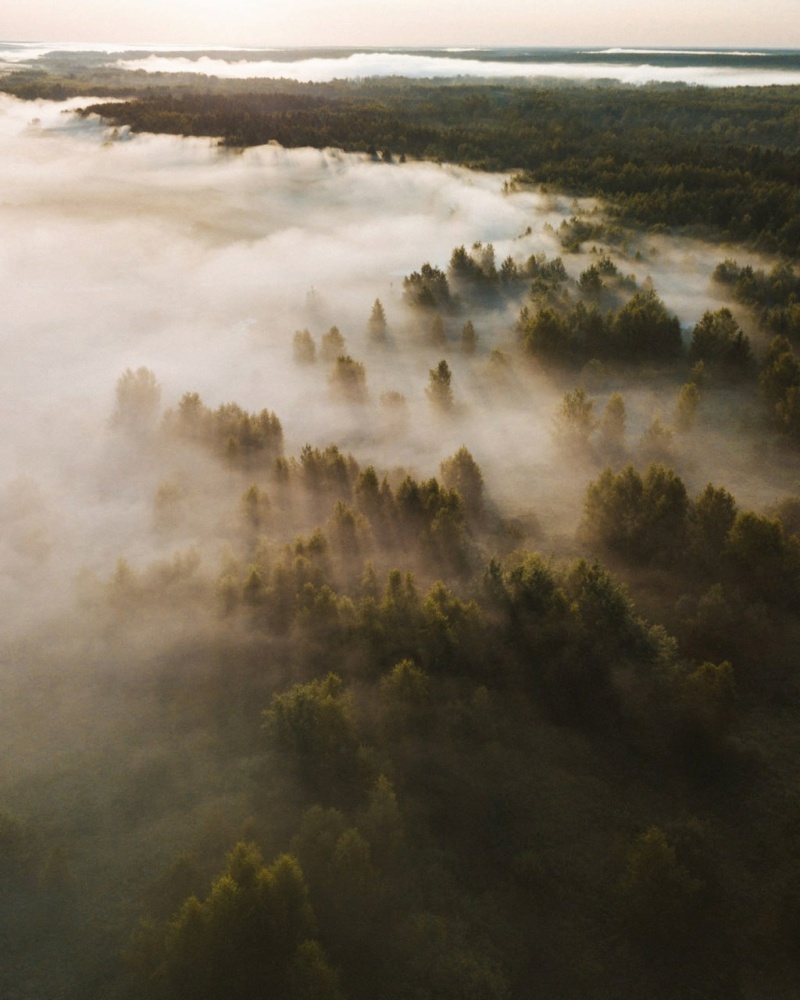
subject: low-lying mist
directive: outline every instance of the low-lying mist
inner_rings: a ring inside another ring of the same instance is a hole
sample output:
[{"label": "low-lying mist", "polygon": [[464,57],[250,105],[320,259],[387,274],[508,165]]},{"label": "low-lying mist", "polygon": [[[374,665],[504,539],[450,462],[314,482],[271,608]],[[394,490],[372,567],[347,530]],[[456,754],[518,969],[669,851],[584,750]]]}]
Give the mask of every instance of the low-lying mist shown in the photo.
[{"label": "low-lying mist", "polygon": [[232,79],[243,79],[263,77],[292,79],[302,82],[329,82],[333,80],[400,76],[417,79],[447,79],[467,77],[499,80],[604,81],[612,80],[627,85],[644,85],[650,83],[679,83],[715,87],[746,86],[775,86],[796,84],[800,76],[795,69],[766,69],[756,64],[743,68],[721,65],[658,65],[657,53],[649,53],[649,61],[638,61],[636,52],[631,52],[631,62],[626,65],[601,60],[579,63],[555,59],[532,62],[477,60],[420,54],[381,52],[360,52],[340,58],[316,57],[289,62],[272,60],[267,53],[262,59],[223,59],[202,55],[194,57],[152,54],[135,59],[119,59],[112,64],[124,70],[154,73],[198,73]]},{"label": "low-lying mist", "polygon": [[189,74],[235,80],[272,78],[311,83],[396,77],[420,80],[487,80],[545,84],[614,82],[628,86],[655,84],[713,87],[795,85],[800,81],[796,53],[792,50],[662,49],[640,48],[578,49],[437,47],[382,50],[378,48],[346,49],[214,46],[75,43],[0,43],[0,68],[34,67],[69,62],[150,74]]},{"label": "low-lying mist", "polygon": [[[211,142],[147,136],[114,138],[98,119],[81,122],[68,114],[69,106],[23,104],[3,100],[3,272],[7,293],[3,330],[8,391],[3,396],[2,464],[6,483],[24,482],[59,529],[48,532],[53,558],[72,544],[75,564],[99,568],[122,552],[149,550],[144,524],[158,479],[173,470],[149,467],[122,489],[124,445],[109,426],[117,377],[127,368],[150,367],[161,383],[163,408],[174,406],[185,391],[197,391],[209,407],[233,400],[247,409],[273,408],[283,422],[290,454],[305,444],[360,441],[369,458],[388,466],[412,462],[434,468],[465,429],[431,429],[424,389],[435,352],[409,352],[398,339],[402,277],[427,259],[444,265],[453,246],[475,240],[494,241],[499,255],[557,251],[557,240],[542,231],[546,223],[556,226],[571,209],[567,201],[530,194],[501,195],[503,179],[424,163],[385,165],[331,151],[261,148],[240,154],[221,151]],[[292,334],[308,325],[316,339],[334,323],[342,330],[349,353],[367,362],[368,388],[374,404],[387,389],[406,394],[413,414],[409,434],[401,440],[378,439],[379,454],[361,415],[331,403],[324,365],[299,370],[292,361]],[[384,299],[389,321],[390,365],[367,357],[367,322],[375,297]],[[474,412],[470,418],[487,434],[486,422]],[[491,335],[499,341],[510,338],[510,327]],[[457,393],[467,402],[460,374],[456,373]],[[16,589],[13,577],[7,584],[8,598]]]},{"label": "low-lying mist", "polygon": [[[123,371],[146,366],[160,382],[160,410],[175,407],[185,391],[197,392],[209,408],[232,401],[253,412],[268,407],[282,420],[287,455],[307,444],[351,449],[362,464],[433,476],[441,460],[466,442],[487,474],[491,494],[514,513],[551,507],[562,531],[578,516],[585,476],[569,489],[553,449],[552,418],[563,386],[514,363],[497,385],[497,362],[513,355],[518,304],[473,314],[478,335],[478,353],[467,359],[457,347],[465,315],[447,318],[444,343],[435,344],[402,305],[403,277],[428,262],[445,270],[454,246],[493,243],[496,260],[562,252],[557,227],[577,211],[593,209],[559,196],[509,188],[504,177],[426,163],[381,163],[340,152],[267,146],[234,153],[210,141],[112,132],[97,118],[80,119],[69,112],[83,102],[33,104],[1,99],[3,241],[0,260],[6,291],[3,330],[7,390],[2,398],[5,553],[2,589],[4,606],[18,623],[38,615],[30,583],[57,574],[61,599],[68,600],[69,582],[83,569],[107,571],[121,555],[136,563],[157,557],[164,541],[151,531],[153,497],[163,481],[198,474],[198,459],[177,453],[139,455],[111,423],[116,381]],[[700,243],[645,236],[627,244],[621,267],[641,284],[650,280],[687,329],[718,303],[708,281],[720,254]],[[347,353],[365,364],[368,404],[353,408],[334,399],[329,386],[330,362],[298,367],[293,358],[292,334],[307,327],[316,343],[334,323],[342,331]],[[425,395],[429,371],[444,354],[451,367],[458,419],[436,420]],[[630,427],[647,426],[655,406],[649,390],[637,388],[627,400]],[[386,343],[377,351],[367,332],[374,299],[381,298],[388,320]],[[399,425],[380,400],[392,391],[406,398],[405,416]],[[205,522],[199,536],[180,539],[207,549],[225,536]],[[591,261],[586,252],[564,258],[572,279]],[[601,397],[613,388],[595,379]]]},{"label": "low-lying mist", "polygon": [[[106,899],[97,912],[115,915],[114,878],[136,879],[174,856],[188,828],[223,840],[247,818],[245,769],[225,770],[202,723],[220,721],[201,697],[206,672],[227,670],[233,644],[244,659],[260,657],[259,639],[218,616],[220,575],[260,558],[256,537],[267,502],[251,484],[270,492],[277,481],[271,466],[227,462],[224,437],[215,452],[176,432],[192,392],[200,422],[230,402],[255,415],[267,409],[281,421],[287,468],[304,448],[334,445],[396,488],[407,474],[421,480],[439,475],[441,463],[465,445],[480,467],[502,547],[525,544],[571,554],[587,484],[610,458],[601,450],[565,451],[553,430],[562,395],[583,384],[600,412],[615,389],[625,396],[629,445],[621,459],[672,458],[693,495],[712,479],[750,504],[763,506],[796,484],[797,464],[753,462],[758,440],[735,400],[721,392],[703,402],[695,434],[648,449],[638,443],[656,416],[671,424],[681,379],[653,368],[623,375],[591,362],[582,372],[555,374],[521,355],[516,327],[524,296],[442,313],[439,325],[404,302],[404,278],[427,263],[446,271],[454,247],[492,244],[497,262],[561,254],[571,283],[597,258],[589,240],[579,254],[565,254],[558,229],[578,212],[599,220],[598,206],[513,186],[507,177],[421,162],[387,163],[341,152],[267,146],[234,153],[206,140],[131,134],[71,113],[86,101],[24,103],[0,96],[0,204],[4,391],[0,399],[0,626],[4,633],[0,808],[11,808],[72,843],[74,871]],[[644,233],[609,250],[633,287],[654,286],[687,333],[706,311],[723,303],[709,281],[723,251],[701,243]],[[281,544],[327,523],[332,513],[287,488],[282,509],[273,516],[270,559]],[[324,350],[333,325],[345,340],[341,355],[365,366],[355,395]],[[452,406],[436,409],[433,374],[444,360],[451,376]],[[136,826],[137,796],[157,804],[147,820],[157,828],[157,863],[147,851],[151,826]],[[387,328],[374,336],[375,299],[383,305]],[[464,349],[463,329],[469,319],[478,337],[473,351]],[[265,665],[276,677],[289,668],[276,657]],[[169,678],[191,678],[180,691]]]}]

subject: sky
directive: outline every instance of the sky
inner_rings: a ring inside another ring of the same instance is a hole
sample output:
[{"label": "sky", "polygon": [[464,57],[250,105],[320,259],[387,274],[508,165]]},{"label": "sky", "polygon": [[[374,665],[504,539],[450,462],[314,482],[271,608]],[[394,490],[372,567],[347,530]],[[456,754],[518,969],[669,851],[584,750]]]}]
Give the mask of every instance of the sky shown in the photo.
[{"label": "sky", "polygon": [[469,4],[463,0],[397,0],[392,4],[371,0],[253,0],[71,0],[11,0],[0,9],[0,39],[23,41],[174,43],[270,46],[430,46],[453,45],[488,46],[597,46],[612,45],[800,47],[800,4],[795,0],[676,0],[658,10],[640,0],[540,0],[535,5],[525,0],[497,0],[484,4]]}]

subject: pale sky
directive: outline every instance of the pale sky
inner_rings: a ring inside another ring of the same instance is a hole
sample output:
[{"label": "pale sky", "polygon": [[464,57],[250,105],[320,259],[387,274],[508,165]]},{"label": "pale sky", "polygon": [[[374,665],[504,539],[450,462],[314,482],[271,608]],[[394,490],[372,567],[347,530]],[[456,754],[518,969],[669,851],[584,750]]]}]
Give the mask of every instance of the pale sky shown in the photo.
[{"label": "pale sky", "polygon": [[0,39],[23,41],[170,43],[270,46],[431,46],[450,45],[485,46],[603,46],[607,45],[714,46],[800,48],[800,0],[674,0],[655,9],[643,0],[493,0],[482,3],[461,0],[396,0],[388,3],[377,0],[3,0],[0,10]]}]

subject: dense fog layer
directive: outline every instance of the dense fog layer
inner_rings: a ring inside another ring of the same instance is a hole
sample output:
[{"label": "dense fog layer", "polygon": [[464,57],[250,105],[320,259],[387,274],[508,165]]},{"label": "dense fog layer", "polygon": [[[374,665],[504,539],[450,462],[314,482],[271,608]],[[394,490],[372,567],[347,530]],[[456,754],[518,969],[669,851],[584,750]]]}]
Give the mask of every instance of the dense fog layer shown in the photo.
[{"label": "dense fog layer", "polygon": [[[162,410],[175,406],[186,391],[196,391],[210,408],[232,400],[249,410],[274,409],[283,423],[289,455],[308,443],[352,448],[360,462],[434,475],[441,460],[465,442],[492,474],[492,492],[515,511],[551,506],[577,514],[583,481],[576,482],[573,502],[547,494],[553,450],[551,424],[560,388],[532,376],[489,400],[479,374],[492,348],[513,348],[516,309],[475,320],[481,337],[478,358],[467,363],[453,347],[464,317],[447,322],[455,397],[461,408],[458,421],[433,421],[425,393],[428,372],[443,352],[408,332],[414,328],[401,303],[402,278],[426,262],[445,269],[454,246],[492,242],[498,260],[561,252],[556,228],[579,207],[565,198],[504,188],[506,178],[426,163],[386,164],[334,151],[261,147],[240,153],[221,150],[211,141],[111,132],[98,118],[81,119],[69,113],[81,100],[62,105],[1,99],[0,128],[3,144],[0,266],[6,291],[2,329],[6,389],[0,402],[4,432],[0,445],[5,498],[4,606],[22,617],[34,613],[27,587],[55,570],[61,597],[82,566],[106,572],[120,554],[136,562],[152,558],[160,543],[150,530],[153,495],[163,479],[180,473],[184,457],[135,465],[111,424],[116,379],[128,368],[148,367],[160,381]],[[716,303],[708,283],[717,255],[700,245],[646,237],[622,264],[640,283],[649,277],[687,328]],[[292,333],[306,326],[317,340],[333,323],[339,326],[350,354],[366,364],[370,416],[332,401],[324,364],[300,369],[292,360]],[[388,347],[377,357],[368,344],[367,321],[376,296],[384,302],[389,326]],[[400,434],[387,427],[377,400],[390,390],[405,395],[411,417]],[[632,428],[653,416],[646,393],[640,415],[628,401]],[[588,264],[585,254],[565,260],[573,278]],[[200,537],[182,541],[208,544],[207,524]]]},{"label": "dense fog layer", "polygon": [[237,79],[264,77],[288,78],[304,82],[325,82],[337,79],[401,76],[420,79],[465,77],[502,79],[517,78],[570,80],[575,81],[605,79],[636,85],[651,83],[683,83],[716,87],[789,85],[800,82],[800,73],[794,70],[751,68],[737,69],[721,66],[660,66],[654,60],[623,65],[601,61],[582,64],[554,60],[545,62],[481,61],[424,55],[378,52],[356,53],[343,59],[311,58],[289,63],[267,59],[255,61],[224,60],[202,56],[197,59],[151,55],[144,58],[119,60],[115,63],[119,68],[157,73],[199,73]]},{"label": "dense fog layer", "polygon": [[107,64],[131,71],[204,74],[224,79],[283,78],[307,83],[400,76],[412,79],[500,79],[570,81],[612,80],[626,85],[663,84],[684,84],[710,87],[791,85],[800,82],[795,51],[627,48],[589,49],[486,49],[463,47],[420,49],[380,49],[325,51],[282,49],[266,47],[241,48],[227,46],[153,45],[86,43],[0,43],[0,67],[36,66],[37,61],[72,54],[99,64],[104,54],[110,56]]},{"label": "dense fog layer", "polygon": [[[339,504],[319,455],[316,482],[295,459],[307,445],[350,452],[362,471],[375,466],[373,498],[399,495],[406,475],[427,481],[465,446],[483,474],[472,496],[480,529],[469,537],[470,573],[520,547],[559,557],[584,554],[578,531],[588,484],[605,466],[662,460],[676,468],[693,498],[711,480],[758,510],[797,488],[799,467],[791,452],[771,453],[754,378],[744,389],[720,380],[702,391],[695,426],[679,429],[675,410],[692,364],[678,346],[671,361],[551,366],[524,345],[520,309],[591,302],[583,276],[594,263],[613,276],[595,301],[610,312],[636,292],[658,291],[685,343],[702,314],[725,303],[710,277],[723,256],[769,265],[733,248],[607,226],[602,206],[528,188],[507,176],[421,162],[387,162],[339,152],[266,146],[239,152],[205,140],[132,133],[74,113],[86,100],[57,103],[0,99],[0,260],[4,389],[0,399],[0,626],[5,638],[0,666],[0,811],[17,816],[40,836],[40,852],[65,849],[61,887],[77,886],[57,935],[31,933],[0,982],[34,983],[30,996],[85,995],[61,990],[118,955],[160,873],[186,850],[214,859],[251,828],[253,814],[268,815],[277,849],[286,846],[293,794],[281,769],[258,750],[262,710],[298,667],[347,670],[350,651],[328,650],[325,628],[304,630],[302,613],[258,612],[259,587],[297,565],[312,574],[320,549],[317,525],[330,534],[330,576],[342,591],[342,615],[355,606],[347,592],[372,587],[362,556],[374,556],[376,594],[395,566],[417,573],[422,593],[456,560],[469,531],[427,531],[424,545],[405,524],[398,535]],[[457,247],[495,265],[493,281],[435,308],[410,300],[403,280],[429,263],[442,278]],[[215,438],[214,410],[227,403],[276,414],[283,428],[283,467],[268,448],[254,458]],[[585,387],[599,419],[615,390],[624,395],[625,429],[613,446],[569,442],[557,420],[566,394]],[[180,436],[176,409],[192,391],[201,397],[187,407],[211,433]],[[334,378],[342,350],[365,382],[350,394]],[[752,314],[734,307],[759,356],[765,344]],[[437,405],[434,374],[446,365],[453,404]],[[45,876],[25,928],[50,911]],[[335,324],[345,345],[324,356]],[[385,313],[386,330],[375,336],[376,299]],[[501,287],[502,262],[511,257],[513,280]],[[534,291],[546,267],[559,279]],[[597,239],[570,239],[582,223]],[[552,837],[571,851],[572,833]],[[310,593],[332,595],[327,582]]]}]

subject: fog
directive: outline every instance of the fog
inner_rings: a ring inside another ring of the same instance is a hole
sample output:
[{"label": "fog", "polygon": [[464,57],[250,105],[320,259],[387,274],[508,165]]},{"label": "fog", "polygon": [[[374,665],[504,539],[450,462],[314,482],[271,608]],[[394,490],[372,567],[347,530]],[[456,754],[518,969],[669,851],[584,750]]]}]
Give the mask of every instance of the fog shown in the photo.
[{"label": "fog", "polygon": [[[97,120],[82,121],[64,113],[70,106],[24,104],[5,98],[0,123],[4,145],[1,266],[6,289],[3,336],[7,390],[3,397],[2,466],[6,485],[24,477],[55,525],[48,562],[70,550],[70,569],[111,567],[117,555],[149,552],[144,532],[159,471],[120,490],[117,470],[107,473],[115,381],[127,367],[149,366],[161,381],[164,407],[174,406],[186,390],[198,391],[210,407],[232,400],[249,409],[272,408],[284,423],[288,451],[363,434],[350,413],[328,406],[327,371],[298,372],[291,363],[291,338],[295,329],[311,324],[315,337],[337,322],[355,357],[364,357],[367,319],[375,296],[384,296],[391,326],[403,276],[429,259],[444,266],[454,245],[494,239],[499,253],[556,252],[557,241],[543,234],[544,223],[558,225],[570,203],[528,194],[501,196],[502,179],[427,164],[381,165],[338,153],[264,147],[240,155],[222,152],[211,142],[148,136],[108,144],[109,131]],[[368,364],[369,389],[376,400],[383,389],[402,390],[422,406],[429,358],[412,359],[398,355],[390,371]],[[411,438],[383,459],[386,465],[425,455],[434,471],[448,445]],[[5,580],[4,597],[16,604],[14,576]],[[530,225],[537,235],[520,236]]]},{"label": "fog", "polygon": [[420,79],[451,78],[471,78],[507,79],[516,78],[586,81],[603,79],[634,85],[653,83],[682,83],[714,87],[787,85],[800,83],[800,71],[792,69],[736,68],[720,65],[660,66],[656,59],[643,63],[633,61],[626,65],[611,62],[593,61],[586,63],[542,60],[533,62],[477,60],[416,54],[383,52],[360,52],[341,58],[306,58],[293,61],[219,59],[201,55],[196,58],[150,55],[139,59],[121,59],[114,62],[118,68],[153,73],[198,73],[232,79],[261,78],[285,78],[303,82],[328,82],[332,80],[398,76]]},{"label": "fog", "polygon": [[[655,414],[670,422],[679,383],[651,372],[618,380],[612,371],[551,374],[521,357],[514,327],[523,299],[446,315],[444,344],[402,303],[403,278],[427,262],[445,270],[454,246],[493,243],[497,259],[564,254],[557,229],[576,212],[600,218],[600,206],[506,184],[510,178],[421,162],[387,164],[336,151],[263,147],[233,153],[208,140],[132,134],[71,113],[87,100],[59,103],[0,101],[0,205],[4,392],[0,398],[0,626],[5,636],[2,672],[3,767],[0,803],[69,842],[98,925],[115,910],[115,879],[146,881],[200,831],[227,845],[248,816],[246,766],[224,767],[213,740],[224,711],[201,699],[204,672],[230,670],[259,654],[260,637],[220,615],[217,582],[226,566],[247,567],[255,542],[241,530],[241,497],[250,482],[265,486],[270,468],[236,468],[209,451],[162,433],[162,418],[188,392],[198,392],[207,408],[234,401],[249,411],[274,410],[283,425],[286,456],[334,443],[396,484],[406,472],[421,478],[439,475],[440,463],[465,444],[482,469],[500,540],[571,555],[585,487],[604,465],[604,455],[565,455],[552,431],[562,393],[584,383],[600,411],[611,392],[620,387],[627,407],[630,454]],[[621,272],[656,288],[687,330],[719,301],[709,283],[715,263],[732,251],[692,241],[644,235],[610,249]],[[798,471],[787,462],[778,472],[753,461],[756,439],[735,440],[740,412],[723,398],[719,423],[675,450],[676,464],[693,492],[712,478],[748,502],[764,505],[793,486]],[[319,351],[323,334],[336,324],[350,355],[365,365],[368,400],[359,406],[337,400],[330,386],[331,364],[298,365],[293,355],[294,331],[308,329]],[[115,417],[119,376],[144,367],[154,373],[161,391],[156,411],[134,427]],[[297,497],[274,521],[276,546],[330,517]],[[430,372],[444,356],[452,369],[453,412],[436,414],[426,392]],[[378,297],[389,322],[385,344],[371,342],[367,322]],[[140,798],[150,806],[153,773],[166,789],[139,826],[130,819]],[[460,330],[469,317],[479,334],[474,358],[459,349]],[[563,260],[573,280],[595,259],[589,247]],[[388,391],[405,396],[406,415],[398,417],[380,399]],[[276,658],[258,662],[269,683],[289,668]],[[54,982],[37,995],[55,995]]]},{"label": "fog", "polygon": [[36,66],[38,61],[71,54],[92,65],[110,65],[121,69],[149,73],[192,73],[229,79],[282,78],[303,82],[327,82],[338,79],[359,79],[401,76],[414,79],[465,79],[581,81],[607,80],[634,86],[651,83],[696,85],[712,87],[797,85],[800,81],[800,70],[792,51],[758,50],[625,48],[583,49],[484,49],[474,48],[341,50],[334,55],[327,51],[316,56],[304,50],[253,47],[125,44],[117,43],[0,43],[0,70]]},{"label": "fog", "polygon": [[[551,418],[562,386],[520,372],[515,393],[504,393],[487,408],[484,367],[492,348],[514,349],[517,305],[504,314],[474,315],[481,349],[469,364],[457,351],[457,334],[466,317],[448,319],[448,349],[421,346],[401,301],[402,278],[427,262],[445,269],[454,246],[493,242],[497,259],[562,252],[556,231],[565,217],[594,206],[529,191],[504,192],[505,177],[424,163],[386,164],[339,152],[269,146],[238,152],[220,150],[213,141],[111,132],[98,118],[80,119],[68,112],[84,102],[30,104],[3,97],[0,104],[3,245],[0,260],[6,293],[2,331],[7,389],[0,403],[4,428],[0,456],[13,530],[2,585],[4,604],[21,620],[36,612],[18,579],[55,572],[66,582],[84,568],[108,573],[120,555],[139,563],[157,556],[162,542],[151,530],[153,496],[161,481],[182,473],[185,456],[137,465],[110,426],[116,380],[127,368],[149,367],[160,381],[162,410],[176,405],[185,391],[196,391],[210,408],[233,400],[248,410],[273,409],[283,423],[287,453],[296,454],[305,442],[350,448],[361,463],[434,475],[441,460],[465,442],[492,474],[493,494],[515,511],[543,506],[576,515],[584,482],[577,483],[572,503],[548,499],[543,469],[552,462]],[[702,244],[646,236],[631,243],[619,267],[642,283],[649,278],[687,329],[717,304],[708,281],[721,254]],[[372,417],[331,402],[323,362],[304,370],[293,364],[293,331],[307,326],[316,340],[334,323],[340,327],[350,354],[366,364]],[[447,424],[432,422],[425,393],[428,372],[444,352],[450,361],[460,418]],[[387,435],[378,401],[386,390],[405,394],[411,416],[402,434]],[[376,296],[384,302],[390,328],[387,354],[376,355],[366,336],[367,319]],[[180,539],[213,552],[226,533],[205,523],[201,534]],[[564,259],[573,279],[590,262],[585,253]]]},{"label": "fog", "polygon": [[[492,242],[498,263],[508,255],[521,262],[533,253],[560,254],[559,225],[576,212],[600,212],[592,203],[506,187],[506,177],[425,163],[386,164],[332,150],[290,149],[268,146],[232,153],[212,141],[127,133],[69,113],[86,101],[25,103],[3,97],[0,112],[3,247],[0,260],[7,291],[2,333],[8,389],[0,404],[6,432],[0,445],[4,482],[34,499],[24,505],[21,537],[38,539],[27,547],[16,542],[2,588],[7,606],[31,609],[15,575],[26,568],[74,576],[83,568],[108,573],[119,555],[142,563],[159,555],[163,542],[150,531],[153,497],[161,481],[183,473],[184,457],[134,470],[125,486],[125,447],[110,427],[116,380],[127,368],[148,367],[161,383],[161,410],[176,406],[184,392],[197,391],[209,408],[234,400],[247,410],[274,409],[283,424],[288,455],[307,443],[351,448],[361,463],[434,475],[441,460],[465,442],[491,475],[492,493],[513,512],[549,508],[564,531],[579,514],[583,480],[557,499],[544,487],[553,473],[552,415],[565,385],[528,372],[515,373],[515,389],[487,402],[485,368],[492,348],[514,351],[517,306],[474,317],[481,343],[476,360],[460,357],[456,339],[466,316],[447,319],[448,349],[424,346],[402,302],[402,279],[426,261],[445,270],[453,247]],[[687,331],[708,310],[722,304],[709,280],[724,252],[700,242],[643,234],[612,250],[621,271],[655,287]],[[366,364],[371,417],[331,402],[326,365],[297,368],[292,359],[292,333],[307,327],[316,341],[334,323],[342,330],[349,354]],[[429,370],[443,352],[450,359],[459,420],[432,424],[425,389]],[[378,401],[387,390],[404,394],[411,414],[401,434],[388,434]],[[376,296],[384,302],[389,324],[388,347],[379,355],[367,340],[367,319]],[[656,404],[637,388],[628,401],[630,427],[640,431],[656,410],[667,418],[672,403]],[[227,532],[204,522],[196,538],[189,531],[181,542],[202,546],[213,559]],[[564,260],[573,280],[591,261],[587,249]],[[766,486],[750,492],[763,501],[770,491]],[[600,397],[614,387],[600,381]]]}]

